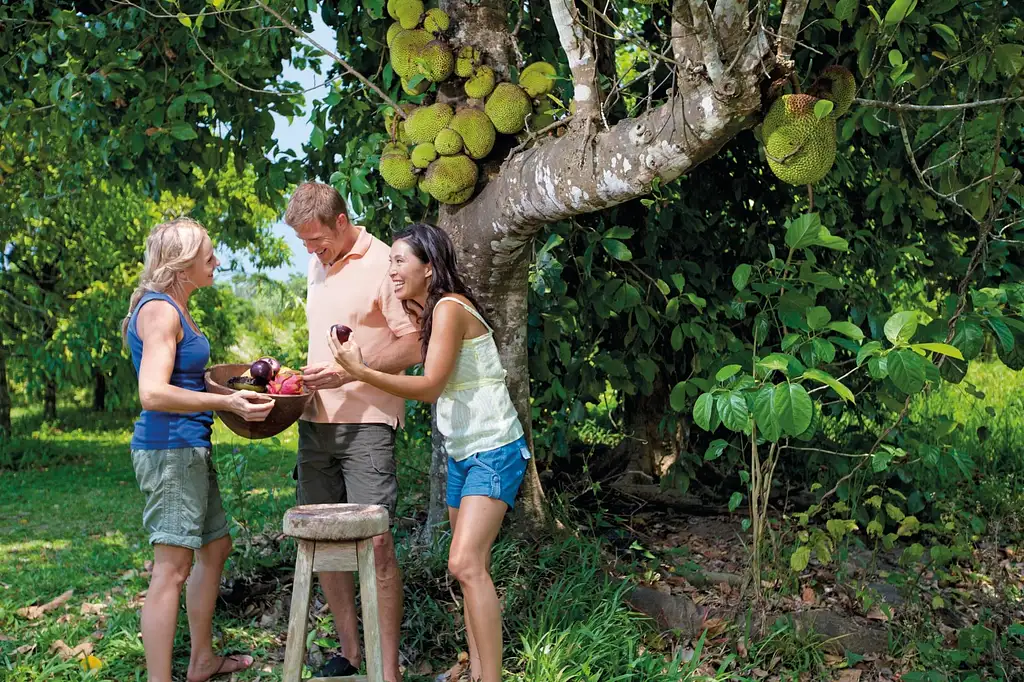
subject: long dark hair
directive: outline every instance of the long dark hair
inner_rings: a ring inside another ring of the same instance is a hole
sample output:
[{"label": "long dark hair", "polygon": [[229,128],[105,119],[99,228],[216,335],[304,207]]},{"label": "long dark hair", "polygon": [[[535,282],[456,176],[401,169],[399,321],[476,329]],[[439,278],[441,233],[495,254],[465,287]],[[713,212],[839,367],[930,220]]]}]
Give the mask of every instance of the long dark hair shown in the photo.
[{"label": "long dark hair", "polygon": [[414,223],[393,236],[393,240],[406,242],[416,257],[422,262],[432,266],[432,276],[430,280],[426,302],[422,309],[416,302],[403,301],[403,306],[408,314],[418,314],[421,325],[422,354],[425,361],[432,330],[432,313],[438,301],[446,294],[459,294],[467,298],[476,310],[487,320],[487,315],[470,288],[464,281],[459,272],[454,247],[448,235],[438,227],[424,223]]}]

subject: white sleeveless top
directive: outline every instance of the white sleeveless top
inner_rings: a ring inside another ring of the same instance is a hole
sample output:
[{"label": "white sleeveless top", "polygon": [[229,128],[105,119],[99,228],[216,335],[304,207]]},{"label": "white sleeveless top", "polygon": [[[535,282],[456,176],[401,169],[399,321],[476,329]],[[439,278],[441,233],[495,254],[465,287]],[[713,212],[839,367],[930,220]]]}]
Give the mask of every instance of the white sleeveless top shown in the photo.
[{"label": "white sleeveless top", "polygon": [[438,429],[443,437],[447,455],[456,461],[515,442],[525,434],[505,383],[506,371],[502,366],[491,328],[474,308],[453,297],[442,297],[437,304],[450,301],[461,305],[485,326],[487,333],[477,337],[463,340],[452,374],[436,403],[436,413]]}]

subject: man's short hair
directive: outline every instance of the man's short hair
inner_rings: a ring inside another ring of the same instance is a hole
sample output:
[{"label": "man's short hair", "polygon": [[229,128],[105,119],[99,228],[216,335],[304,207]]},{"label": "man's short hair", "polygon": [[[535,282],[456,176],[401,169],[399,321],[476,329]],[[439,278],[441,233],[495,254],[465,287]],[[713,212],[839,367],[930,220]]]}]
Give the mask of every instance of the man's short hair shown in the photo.
[{"label": "man's short hair", "polygon": [[284,218],[285,223],[294,229],[313,220],[318,220],[333,230],[339,215],[347,214],[347,208],[344,200],[338,191],[332,186],[317,182],[307,182],[298,186],[289,201]]}]

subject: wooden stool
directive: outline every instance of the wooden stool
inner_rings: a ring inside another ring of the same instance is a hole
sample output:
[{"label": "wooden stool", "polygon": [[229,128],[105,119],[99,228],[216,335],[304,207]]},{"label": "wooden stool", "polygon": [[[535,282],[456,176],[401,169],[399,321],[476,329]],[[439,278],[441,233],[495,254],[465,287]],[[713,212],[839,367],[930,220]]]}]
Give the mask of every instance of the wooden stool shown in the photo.
[{"label": "wooden stool", "polygon": [[286,512],[283,524],[284,533],[299,540],[283,671],[282,682],[300,682],[306,647],[307,623],[313,573],[324,571],[358,572],[361,598],[365,647],[366,676],[315,678],[306,682],[384,682],[378,613],[377,589],[373,542],[372,537],[388,532],[389,522],[387,508],[377,505],[333,504],[295,506]]}]

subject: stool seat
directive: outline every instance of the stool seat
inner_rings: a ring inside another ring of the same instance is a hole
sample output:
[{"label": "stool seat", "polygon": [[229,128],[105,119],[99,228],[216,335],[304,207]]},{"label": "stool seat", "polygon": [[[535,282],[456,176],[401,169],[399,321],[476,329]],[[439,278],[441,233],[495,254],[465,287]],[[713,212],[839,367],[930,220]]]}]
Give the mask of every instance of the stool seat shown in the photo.
[{"label": "stool seat", "polygon": [[283,531],[286,535],[300,539],[332,542],[361,540],[384,534],[389,528],[389,515],[386,507],[378,505],[338,504],[316,504],[293,507],[286,512],[283,523]]}]

